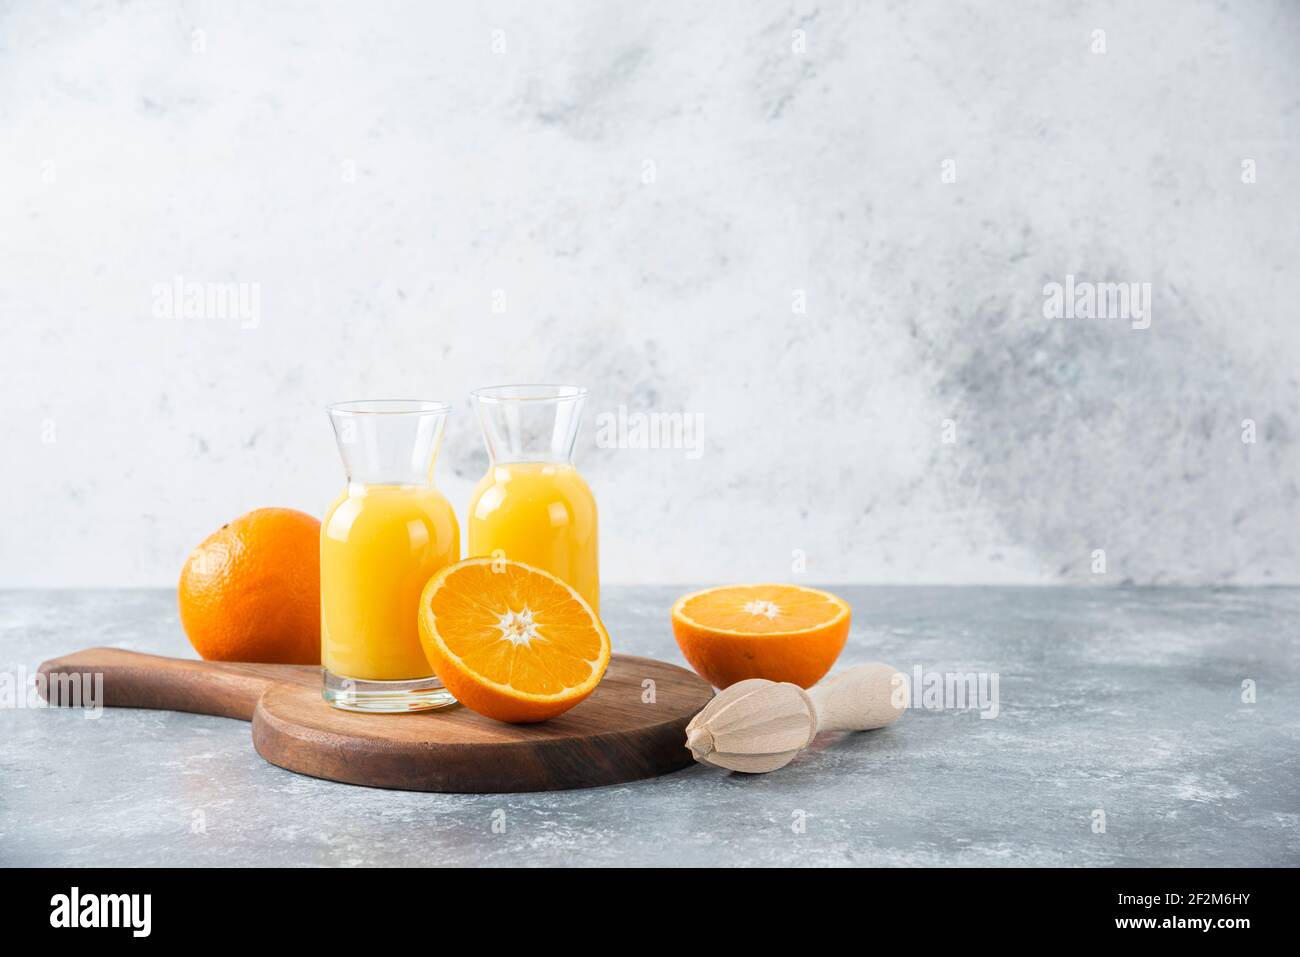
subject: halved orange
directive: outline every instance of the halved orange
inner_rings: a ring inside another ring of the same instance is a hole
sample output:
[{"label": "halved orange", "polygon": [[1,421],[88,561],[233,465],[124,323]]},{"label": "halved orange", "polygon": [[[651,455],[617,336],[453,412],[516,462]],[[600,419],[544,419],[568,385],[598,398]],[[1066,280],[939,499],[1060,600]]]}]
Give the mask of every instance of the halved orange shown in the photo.
[{"label": "halved orange", "polygon": [[850,631],[851,609],[845,601],[825,591],[787,584],[753,584],[715,587],[681,597],[671,610],[675,638],[690,665],[715,687],[724,688],[739,681],[754,678],[793,683],[808,689],[827,673],[839,655]]},{"label": "halved orange", "polygon": [[427,658],[446,688],[465,706],[494,719],[516,723],[540,722],[565,712],[587,697],[598,685],[610,661],[611,649],[608,635],[597,614],[575,589],[546,571],[519,562],[485,557],[468,559],[440,570],[424,587],[419,610],[419,632]]}]

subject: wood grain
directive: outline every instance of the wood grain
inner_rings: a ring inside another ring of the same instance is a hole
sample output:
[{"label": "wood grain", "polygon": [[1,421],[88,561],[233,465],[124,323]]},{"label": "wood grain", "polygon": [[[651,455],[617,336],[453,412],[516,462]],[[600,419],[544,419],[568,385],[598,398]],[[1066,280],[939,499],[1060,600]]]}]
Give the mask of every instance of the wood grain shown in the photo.
[{"label": "wood grain", "polygon": [[97,648],[45,662],[39,670],[46,677],[69,674],[104,674],[104,705],[184,711],[251,720],[254,747],[270,763],[307,775],[373,787],[469,793],[534,791],[610,785],[665,773],[690,765],[692,758],[685,745],[685,725],[713,696],[709,684],[687,670],[648,658],[616,654],[600,686],[589,698],[562,716],[533,726],[498,723],[459,706],[438,711],[397,715],[364,715],[332,709],[320,698],[320,670],[310,666],[205,662],[146,655],[117,649]]}]

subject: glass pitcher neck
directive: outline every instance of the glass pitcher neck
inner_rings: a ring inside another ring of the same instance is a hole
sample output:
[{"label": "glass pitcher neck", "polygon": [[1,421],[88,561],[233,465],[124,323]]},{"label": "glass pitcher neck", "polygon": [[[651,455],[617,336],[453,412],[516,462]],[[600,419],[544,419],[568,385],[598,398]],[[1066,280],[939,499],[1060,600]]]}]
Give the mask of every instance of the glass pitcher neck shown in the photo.
[{"label": "glass pitcher neck", "polygon": [[371,485],[387,485],[432,487],[435,462],[450,405],[428,400],[361,400],[333,404],[327,408],[345,470],[349,487]]},{"label": "glass pitcher neck", "polygon": [[475,390],[471,394],[492,466],[522,463],[571,464],[587,393],[584,387],[565,385],[506,385]]}]

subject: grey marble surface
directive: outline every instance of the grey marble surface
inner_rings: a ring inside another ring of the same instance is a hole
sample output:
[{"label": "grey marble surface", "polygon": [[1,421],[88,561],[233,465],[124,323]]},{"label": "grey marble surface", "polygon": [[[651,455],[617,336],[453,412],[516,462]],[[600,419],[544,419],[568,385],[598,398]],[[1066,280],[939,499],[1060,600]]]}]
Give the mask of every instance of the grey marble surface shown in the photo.
[{"label": "grey marble surface", "polygon": [[[422,865],[1299,865],[1300,853],[1300,590],[851,587],[838,590],[855,606],[854,630],[840,664],[880,659],[903,669],[997,673],[1000,714],[990,721],[971,711],[912,710],[888,730],[853,736],[823,736],[788,768],[770,775],[744,778],[697,766],[659,779],[588,791],[472,796],[379,791],[310,779],[268,765],[253,752],[246,723],[213,717],[119,709],[91,721],[79,712],[13,707],[0,711],[0,863],[7,865]],[[170,590],[131,591],[0,592],[0,668],[12,681],[51,656],[98,644],[187,656]],[[680,662],[666,614],[680,588],[609,588],[603,606],[618,649]],[[1241,700],[1245,680],[1257,682],[1255,703]],[[1098,810],[1105,813],[1105,833],[1094,832]]]}]

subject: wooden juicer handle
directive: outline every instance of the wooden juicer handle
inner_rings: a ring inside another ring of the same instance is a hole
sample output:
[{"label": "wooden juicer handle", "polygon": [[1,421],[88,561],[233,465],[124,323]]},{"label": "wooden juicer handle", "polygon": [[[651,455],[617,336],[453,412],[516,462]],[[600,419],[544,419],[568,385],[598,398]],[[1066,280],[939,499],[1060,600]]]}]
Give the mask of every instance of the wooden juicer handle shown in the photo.
[{"label": "wooden juicer handle", "polygon": [[815,707],[816,731],[824,732],[872,730],[886,726],[898,718],[908,703],[909,695],[906,677],[890,666],[879,663],[870,663],[852,667],[822,682],[807,692]]}]

